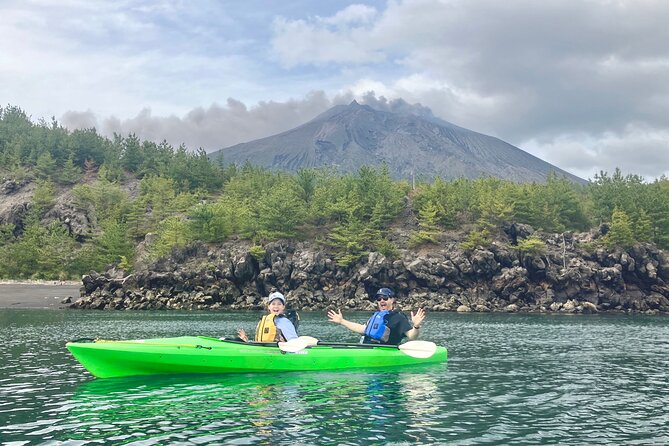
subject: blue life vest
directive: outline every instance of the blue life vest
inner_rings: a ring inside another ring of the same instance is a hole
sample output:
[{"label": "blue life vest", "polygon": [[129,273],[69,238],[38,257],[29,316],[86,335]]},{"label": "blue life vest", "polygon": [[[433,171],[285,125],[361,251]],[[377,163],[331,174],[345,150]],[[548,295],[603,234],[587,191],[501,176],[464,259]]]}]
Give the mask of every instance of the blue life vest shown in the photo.
[{"label": "blue life vest", "polygon": [[364,335],[366,337],[381,342],[387,342],[391,331],[387,325],[387,316],[390,312],[387,310],[375,312],[369,320],[365,328]]}]

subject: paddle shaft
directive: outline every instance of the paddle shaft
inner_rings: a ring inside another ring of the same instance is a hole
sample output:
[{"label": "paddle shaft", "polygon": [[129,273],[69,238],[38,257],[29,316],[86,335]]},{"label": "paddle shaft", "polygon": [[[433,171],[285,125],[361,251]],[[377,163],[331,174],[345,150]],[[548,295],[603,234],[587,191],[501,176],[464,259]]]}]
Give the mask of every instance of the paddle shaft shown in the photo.
[{"label": "paddle shaft", "polygon": [[354,348],[377,348],[381,347],[390,348],[398,348],[398,345],[384,344],[375,344],[347,343],[325,342],[318,341],[317,346],[321,346],[340,347],[345,348],[349,347]]}]

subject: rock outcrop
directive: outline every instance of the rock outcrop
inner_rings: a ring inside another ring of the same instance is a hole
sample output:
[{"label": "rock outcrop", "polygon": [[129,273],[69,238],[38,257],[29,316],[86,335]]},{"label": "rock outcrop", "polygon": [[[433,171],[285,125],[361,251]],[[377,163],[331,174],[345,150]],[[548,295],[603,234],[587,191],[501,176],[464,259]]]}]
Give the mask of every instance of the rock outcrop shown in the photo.
[{"label": "rock outcrop", "polygon": [[642,244],[628,250],[585,249],[602,234],[596,231],[579,234],[539,234],[526,226],[510,232],[541,237],[548,248],[545,254],[533,256],[519,254],[508,237],[468,252],[462,251],[455,242],[419,251],[400,250],[395,258],[389,258],[378,252],[372,252],[353,266],[341,267],[321,246],[306,242],[280,241],[267,244],[263,255],[254,258],[247,241],[232,241],[216,247],[195,244],[162,259],[144,270],[129,274],[113,268],[102,274],[92,273],[83,277],[82,297],[70,306],[74,308],[120,309],[256,309],[264,307],[263,298],[275,288],[286,294],[290,305],[301,310],[320,310],[330,307],[349,309],[369,309],[373,306],[366,298],[384,285],[397,291],[400,306],[406,309],[424,307],[432,311],[480,312],[548,312],[581,313],[614,312],[669,313],[669,255],[651,244]]},{"label": "rock outcrop", "polygon": [[[26,180],[18,181],[9,179],[0,182],[0,224],[12,224],[15,228],[15,235],[23,231],[27,215],[33,204],[35,189],[35,182]],[[91,233],[95,223],[90,220],[89,213],[77,206],[71,189],[63,187],[57,193],[53,206],[42,216],[42,224],[47,225],[52,222],[57,222],[68,230],[71,235],[79,241],[85,240]]]}]

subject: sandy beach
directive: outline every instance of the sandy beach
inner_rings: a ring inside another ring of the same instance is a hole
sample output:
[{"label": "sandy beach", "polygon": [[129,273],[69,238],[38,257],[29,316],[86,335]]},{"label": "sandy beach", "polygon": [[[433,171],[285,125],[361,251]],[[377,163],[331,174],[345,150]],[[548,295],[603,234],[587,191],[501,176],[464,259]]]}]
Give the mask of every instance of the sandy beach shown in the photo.
[{"label": "sandy beach", "polygon": [[64,282],[56,281],[0,281],[0,308],[51,308],[56,309],[68,306],[61,303],[65,298],[70,297],[74,300],[78,299],[81,282],[68,281]]}]

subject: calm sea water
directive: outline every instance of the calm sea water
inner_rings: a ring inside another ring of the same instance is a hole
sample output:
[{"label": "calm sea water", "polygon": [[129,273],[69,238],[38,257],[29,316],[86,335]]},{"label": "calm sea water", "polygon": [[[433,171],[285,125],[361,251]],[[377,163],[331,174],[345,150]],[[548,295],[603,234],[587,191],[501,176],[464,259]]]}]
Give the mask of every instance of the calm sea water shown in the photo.
[{"label": "calm sea water", "polygon": [[[397,370],[134,378],[99,380],[89,375],[65,350],[65,341],[80,337],[125,339],[197,334],[219,336],[232,335],[238,326],[253,329],[258,313],[118,312],[0,309],[0,445],[46,444],[51,445],[117,444],[136,445],[198,444],[372,445],[376,444],[427,445],[561,444],[669,445],[669,318],[661,316],[582,316],[478,314],[429,314],[421,337],[449,347],[449,364]],[[356,341],[356,337],[340,327],[326,323],[323,313],[304,313],[300,332],[329,341]],[[366,313],[345,313],[350,319],[364,321]]]}]

